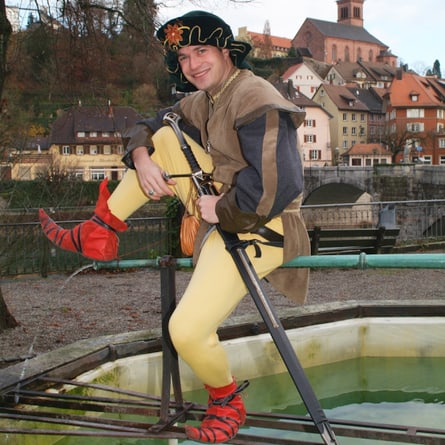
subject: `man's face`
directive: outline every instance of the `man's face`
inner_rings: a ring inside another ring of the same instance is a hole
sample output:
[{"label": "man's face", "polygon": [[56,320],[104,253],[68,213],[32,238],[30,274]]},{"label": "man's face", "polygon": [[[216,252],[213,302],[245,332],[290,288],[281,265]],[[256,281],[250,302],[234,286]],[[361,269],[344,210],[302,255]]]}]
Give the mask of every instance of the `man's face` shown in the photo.
[{"label": "man's face", "polygon": [[196,46],[190,46],[179,49],[178,54],[178,60],[182,71],[187,80],[195,86],[199,90],[203,90],[212,95],[216,93],[221,88],[225,81],[229,76],[233,66],[228,49],[220,49],[214,46],[208,45],[200,45]]}]

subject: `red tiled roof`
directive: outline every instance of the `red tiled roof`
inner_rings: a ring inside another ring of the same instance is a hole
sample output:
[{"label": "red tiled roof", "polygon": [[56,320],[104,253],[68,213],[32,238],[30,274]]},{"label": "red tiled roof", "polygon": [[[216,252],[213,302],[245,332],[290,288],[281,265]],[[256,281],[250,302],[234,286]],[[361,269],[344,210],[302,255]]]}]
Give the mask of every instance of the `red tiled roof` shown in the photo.
[{"label": "red tiled roof", "polygon": [[302,64],[301,62],[300,64],[296,64],[291,66],[283,73],[281,77],[284,79],[286,79],[290,77]]},{"label": "red tiled roof", "polygon": [[[280,48],[290,49],[291,47],[291,39],[280,37],[270,35],[271,43],[273,47]],[[264,43],[265,34],[257,33],[249,31],[248,32],[248,33],[251,38],[254,45],[260,45]]]},{"label": "red tiled roof", "polygon": [[372,154],[379,155],[386,155],[391,156],[391,154],[382,144],[376,143],[359,143],[354,145],[344,154],[351,155],[374,155]]},{"label": "red tiled roof", "polygon": [[[402,75],[402,79],[395,78],[389,90],[391,104],[395,107],[411,106],[422,107],[443,105],[443,103],[437,95],[429,79],[413,73],[403,72]],[[410,96],[414,94],[418,95],[418,99],[415,103],[410,101]]]}]

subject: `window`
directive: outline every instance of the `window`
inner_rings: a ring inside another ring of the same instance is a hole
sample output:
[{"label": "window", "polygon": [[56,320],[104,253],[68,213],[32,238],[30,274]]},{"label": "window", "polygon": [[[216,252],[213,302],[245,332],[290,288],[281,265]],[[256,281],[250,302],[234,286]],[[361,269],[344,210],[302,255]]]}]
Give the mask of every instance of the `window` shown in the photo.
[{"label": "window", "polygon": [[312,119],[308,119],[304,121],[304,126],[309,127],[315,127],[316,125],[315,120]]},{"label": "window", "polygon": [[77,145],[76,148],[76,155],[78,155],[79,156],[84,154],[84,149],[82,145]]},{"label": "window", "polygon": [[321,150],[310,150],[309,153],[310,160],[317,160],[321,159]]},{"label": "window", "polygon": [[103,148],[103,154],[106,155],[110,155],[112,154],[112,150],[110,145],[104,145]]},{"label": "window", "polygon": [[97,136],[97,132],[93,131],[89,132],[89,137],[94,138],[98,137]]},{"label": "window", "polygon": [[353,14],[355,18],[360,18],[360,7],[354,7],[353,10]]},{"label": "window", "polygon": [[409,118],[423,118],[424,116],[424,109],[420,109],[414,108],[416,109],[407,109],[406,113],[407,113],[406,117]]},{"label": "window", "polygon": [[445,148],[445,138],[441,138],[438,140],[439,146],[439,148]]},{"label": "window", "polygon": [[407,131],[414,132],[420,132],[424,131],[424,123],[407,123]]},{"label": "window", "polygon": [[343,135],[346,136],[348,135],[348,127],[343,127]]},{"label": "window", "polygon": [[69,145],[64,145],[66,146],[62,146],[62,154],[65,155],[70,155],[71,152],[70,147]]},{"label": "window", "polygon": [[98,153],[98,147],[95,145],[90,145],[90,151],[89,149],[90,155],[97,155]]},{"label": "window", "polygon": [[351,161],[351,165],[354,166],[361,166],[362,164],[362,160],[359,158],[352,158]]},{"label": "window", "polygon": [[347,117],[347,113],[343,113],[343,121],[347,121],[348,120]]},{"label": "window", "polygon": [[365,166],[371,166],[372,164],[372,160],[370,158],[366,158],[365,161]]},{"label": "window", "polygon": [[358,133],[362,136],[365,135],[365,127],[361,126],[359,127],[360,133]]},{"label": "window", "polygon": [[441,165],[445,165],[445,155],[444,157],[443,155],[439,157],[439,164]]},{"label": "window", "polygon": [[117,153],[119,154],[123,154],[124,150],[122,145],[119,145],[117,148]]},{"label": "window", "polygon": [[356,129],[356,127],[352,127],[351,130],[351,135],[355,136],[357,134]]},{"label": "window", "polygon": [[342,143],[342,147],[343,149],[347,149],[349,146],[347,139],[346,141],[345,139]]},{"label": "window", "polygon": [[77,137],[80,138],[84,138],[85,136],[85,132],[83,131],[78,131],[77,133]]},{"label": "window", "polygon": [[357,119],[356,120],[356,115],[357,114],[353,113],[352,112],[351,119],[354,123]]},{"label": "window", "polygon": [[304,136],[304,142],[307,143],[316,143],[316,135],[312,134],[307,134],[305,135]]},{"label": "window", "polygon": [[365,113],[361,113],[360,116],[360,121],[363,122],[365,121]]},{"label": "window", "polygon": [[110,133],[108,132],[103,131],[102,133],[102,137],[110,137]]},{"label": "window", "polygon": [[437,118],[440,119],[444,119],[445,117],[445,110],[443,109],[437,109]]},{"label": "window", "polygon": [[91,172],[91,178],[92,180],[96,180],[100,181],[104,179],[105,179],[105,172],[102,170],[97,169],[93,169]]}]

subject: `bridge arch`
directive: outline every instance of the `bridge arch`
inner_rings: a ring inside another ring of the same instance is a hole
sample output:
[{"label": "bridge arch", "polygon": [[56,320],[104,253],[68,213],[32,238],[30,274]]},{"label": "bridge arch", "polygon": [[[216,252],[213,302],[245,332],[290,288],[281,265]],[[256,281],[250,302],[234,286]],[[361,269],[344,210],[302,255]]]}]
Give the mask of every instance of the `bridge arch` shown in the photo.
[{"label": "bridge arch", "polygon": [[379,201],[379,194],[375,192],[374,185],[373,171],[372,167],[321,167],[319,168],[306,168],[304,172],[305,187],[304,200],[308,199],[315,191],[323,186],[340,187],[350,186],[367,193],[372,197],[372,201]]},{"label": "bridge arch", "polygon": [[307,205],[330,204],[350,203],[354,203],[358,200],[365,194],[369,196],[369,198],[365,200],[369,202],[372,199],[368,193],[354,184],[350,184],[343,182],[332,182],[321,185],[309,194],[305,193],[304,204]]}]

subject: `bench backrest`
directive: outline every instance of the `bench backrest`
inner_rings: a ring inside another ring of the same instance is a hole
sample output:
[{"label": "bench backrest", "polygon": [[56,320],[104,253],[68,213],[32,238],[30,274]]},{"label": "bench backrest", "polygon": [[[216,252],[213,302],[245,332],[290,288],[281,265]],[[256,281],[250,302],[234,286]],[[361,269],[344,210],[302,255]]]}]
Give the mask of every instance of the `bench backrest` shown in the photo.
[{"label": "bench backrest", "polygon": [[316,227],[307,231],[311,241],[311,255],[334,253],[350,253],[354,252],[377,253],[387,253],[394,247],[401,228],[396,228],[386,229],[385,227],[371,228],[327,229]]}]

